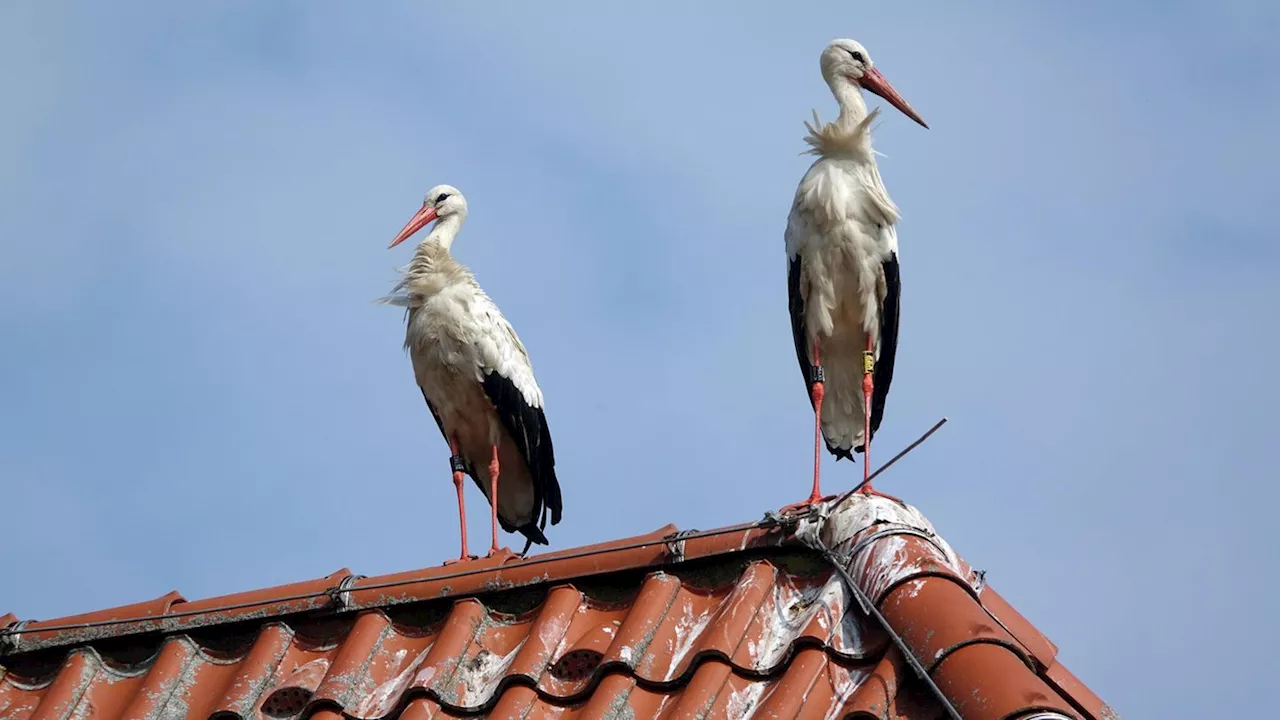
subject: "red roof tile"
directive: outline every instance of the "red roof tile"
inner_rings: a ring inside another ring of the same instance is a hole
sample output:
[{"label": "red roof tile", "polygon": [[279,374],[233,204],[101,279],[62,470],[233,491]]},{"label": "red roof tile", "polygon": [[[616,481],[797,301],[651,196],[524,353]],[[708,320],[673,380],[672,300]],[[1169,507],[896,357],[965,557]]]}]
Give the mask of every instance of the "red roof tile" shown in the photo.
[{"label": "red roof tile", "polygon": [[308,582],[194,602],[172,593],[154,601],[51,621],[13,624],[0,637],[0,717],[18,720],[80,717],[119,718],[428,718],[484,715],[495,718],[940,717],[943,705],[913,671],[891,636],[867,612],[820,549],[832,548],[860,590],[876,607],[963,718],[979,720],[1030,716],[1110,719],[1116,715],[1056,661],[1056,647],[984,583],[915,510],[882,497],[856,495],[827,516],[758,523],[681,536],[670,526],[649,535],[519,560],[512,556],[374,578],[356,577],[346,570]]}]

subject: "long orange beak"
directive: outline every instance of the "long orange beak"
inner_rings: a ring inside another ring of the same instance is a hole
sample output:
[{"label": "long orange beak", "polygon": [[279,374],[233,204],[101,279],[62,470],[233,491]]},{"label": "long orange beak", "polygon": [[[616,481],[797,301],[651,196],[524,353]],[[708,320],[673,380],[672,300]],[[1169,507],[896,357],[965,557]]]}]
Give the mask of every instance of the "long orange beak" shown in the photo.
[{"label": "long orange beak", "polygon": [[430,208],[424,203],[423,207],[413,216],[398,234],[388,247],[389,249],[394,247],[410,237],[420,229],[437,218],[436,209]]},{"label": "long orange beak", "polygon": [[928,130],[928,125],[893,87],[878,70],[871,68],[865,72],[862,78],[857,81],[863,88],[883,98],[907,116]]}]

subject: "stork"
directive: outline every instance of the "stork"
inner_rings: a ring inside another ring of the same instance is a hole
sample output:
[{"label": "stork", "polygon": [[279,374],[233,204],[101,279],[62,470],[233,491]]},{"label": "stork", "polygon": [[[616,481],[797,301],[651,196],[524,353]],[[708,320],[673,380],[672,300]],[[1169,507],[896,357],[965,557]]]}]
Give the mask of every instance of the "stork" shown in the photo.
[{"label": "stork", "polygon": [[382,302],[407,307],[407,326],[404,346],[410,356],[415,378],[429,409],[451,451],[450,466],[457,496],[461,535],[461,560],[469,560],[462,476],[470,475],[491,504],[492,541],[489,556],[498,551],[498,527],[526,536],[525,553],[532,543],[548,544],[544,532],[549,509],[553,526],[561,520],[562,496],[555,471],[553,445],[543,407],[543,395],[536,382],[526,349],[507,320],[468,270],[453,257],[450,248],[466,218],[468,207],[462,192],[447,184],[431,188],[419,209],[389,245],[395,247],[433,221],[437,223],[418,246],[400,281]]},{"label": "stork", "polygon": [[869,450],[871,440],[881,422],[894,368],[899,316],[898,244],[895,227],[900,215],[882,183],[871,145],[870,126],[880,110],[867,111],[861,89],[875,93],[922,126],[929,127],[873,65],[867,50],[855,40],[835,39],[826,46],[820,60],[822,75],[839,104],[840,114],[834,122],[823,125],[815,110],[813,125],[806,122],[808,153],[818,156],[797,187],[785,232],[790,316],[796,353],[815,414],[814,471],[812,494],[800,507],[820,501],[821,444],[837,458],[853,459],[853,451],[864,453],[864,490],[869,491]]}]

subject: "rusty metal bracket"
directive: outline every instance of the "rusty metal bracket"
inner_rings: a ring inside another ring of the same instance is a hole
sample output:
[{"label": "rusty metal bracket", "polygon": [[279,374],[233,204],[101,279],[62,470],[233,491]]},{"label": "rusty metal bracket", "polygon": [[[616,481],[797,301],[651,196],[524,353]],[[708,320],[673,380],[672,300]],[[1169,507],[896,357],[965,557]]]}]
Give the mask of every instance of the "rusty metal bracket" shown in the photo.
[{"label": "rusty metal bracket", "polygon": [[668,553],[671,557],[672,562],[682,562],[685,558],[685,539],[700,532],[694,528],[687,530],[681,530],[663,537],[664,544]]},{"label": "rusty metal bracket", "polygon": [[353,574],[344,578],[339,585],[328,589],[327,593],[333,610],[340,612],[350,607],[350,602],[347,594],[358,580],[362,579],[367,576]]},{"label": "rusty metal bracket", "polygon": [[31,621],[27,620],[20,620],[3,628],[4,632],[0,636],[0,655],[4,655],[17,651],[21,642],[22,629]]}]

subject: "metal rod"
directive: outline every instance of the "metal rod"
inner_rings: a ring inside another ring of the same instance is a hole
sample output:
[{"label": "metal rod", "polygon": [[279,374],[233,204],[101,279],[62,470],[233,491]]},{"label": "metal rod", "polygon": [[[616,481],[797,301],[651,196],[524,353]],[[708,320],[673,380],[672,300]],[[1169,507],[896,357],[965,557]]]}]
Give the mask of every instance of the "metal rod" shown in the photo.
[{"label": "metal rod", "polygon": [[899,635],[856,583],[837,555],[819,540],[818,544],[823,550],[825,557],[835,568],[855,596],[861,606],[865,608],[886,632],[919,678],[926,683],[938,701],[952,720],[964,720],[961,716]]},{"label": "metal rod", "polygon": [[839,497],[830,507],[834,508],[865,486],[902,458],[924,442],[939,429],[948,422],[948,418],[943,417],[921,436],[872,473],[856,486]]}]

